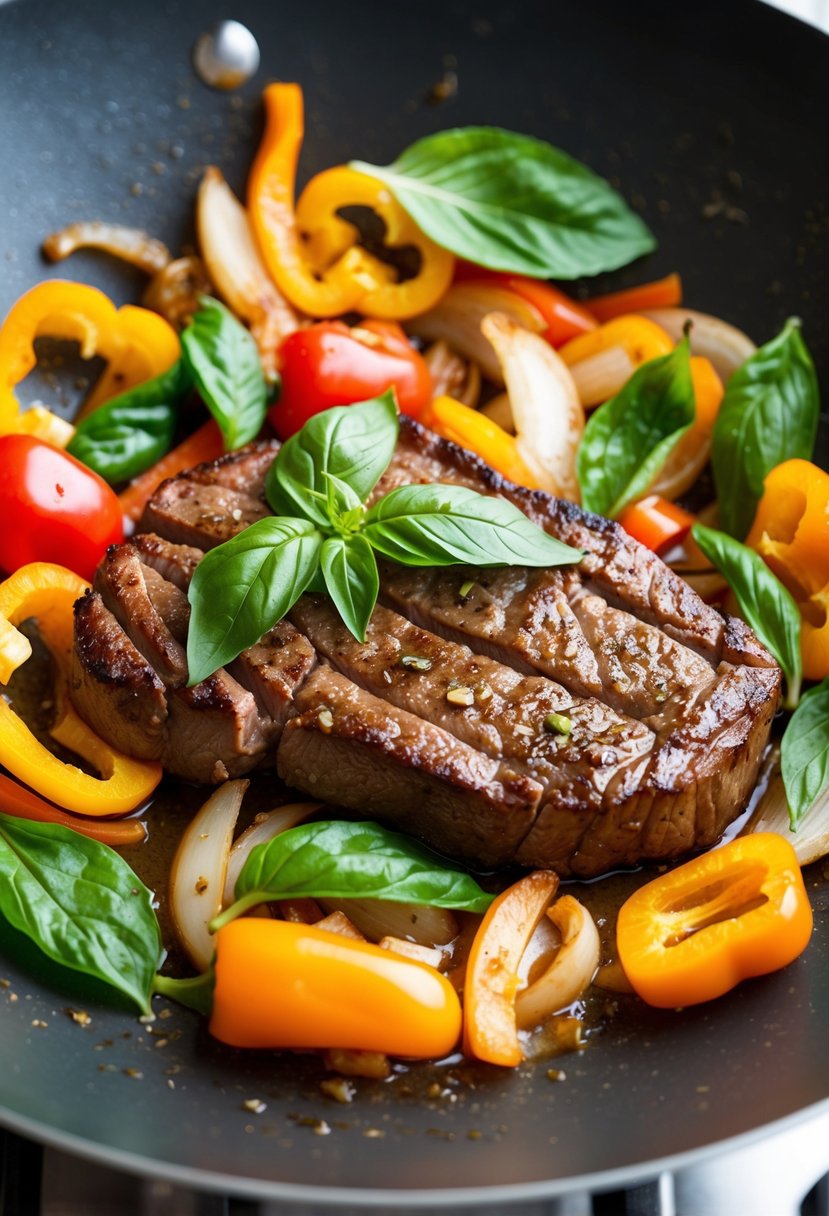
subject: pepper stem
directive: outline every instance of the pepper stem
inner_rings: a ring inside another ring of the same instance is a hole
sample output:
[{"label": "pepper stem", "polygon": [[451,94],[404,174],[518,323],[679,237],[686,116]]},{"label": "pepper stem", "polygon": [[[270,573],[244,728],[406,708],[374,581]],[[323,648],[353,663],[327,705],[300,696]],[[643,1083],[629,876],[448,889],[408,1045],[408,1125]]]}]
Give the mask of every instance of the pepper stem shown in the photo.
[{"label": "pepper stem", "polygon": [[226,925],[249,909],[278,896],[257,891],[253,891],[238,899],[210,922],[209,929],[213,935]]},{"label": "pepper stem", "polygon": [[153,978],[152,993],[167,997],[208,1017],[212,1010],[212,1000],[215,981],[215,969],[211,966],[205,973],[188,979],[178,979],[158,974]]}]

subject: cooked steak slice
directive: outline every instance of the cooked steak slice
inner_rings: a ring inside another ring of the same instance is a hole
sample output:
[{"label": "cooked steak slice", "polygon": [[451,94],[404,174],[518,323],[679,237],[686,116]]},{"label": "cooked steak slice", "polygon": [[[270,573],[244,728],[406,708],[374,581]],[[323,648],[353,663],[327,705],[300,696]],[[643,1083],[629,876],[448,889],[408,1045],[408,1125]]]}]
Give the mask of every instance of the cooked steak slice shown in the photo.
[{"label": "cooked steak slice", "polygon": [[445,731],[368,694],[334,671],[318,667],[295,697],[299,715],[287,723],[278,748],[277,760],[279,775],[292,786],[316,797],[360,811],[419,837],[441,850],[481,867],[509,864],[534,819],[542,791],[537,782],[459,741]]},{"label": "cooked steak slice", "polygon": [[233,452],[225,454],[214,461],[202,464],[182,475],[205,485],[218,485],[264,501],[266,476],[280,448],[279,440],[274,439],[255,442]]},{"label": "cooked steak slice", "polygon": [[236,490],[228,489],[221,485],[205,484],[183,475],[163,483],[146,507],[141,523],[141,530],[155,532],[174,542],[207,550],[216,547],[246,527],[270,513],[263,501]]},{"label": "cooked steak slice", "polygon": [[316,665],[317,657],[313,645],[287,621],[283,620],[261,638],[259,642],[245,651],[230,665],[229,670],[236,679],[253,693],[262,714],[274,722],[279,727],[283,726],[292,709],[294,695]]},{"label": "cooked steak slice", "polygon": [[166,769],[187,780],[216,783],[245,774],[262,762],[276,735],[275,725],[262,718],[253,695],[221,668],[212,676],[191,688],[177,688],[168,694],[168,735],[163,762]]},{"label": "cooked steak slice", "polygon": [[138,758],[160,760],[164,754],[168,712],[164,686],[151,666],[132,643],[98,593],[90,590],[75,603],[75,642],[72,658],[71,697],[78,711],[92,728],[115,747]]},{"label": "cooked steak slice", "polygon": [[[145,574],[156,581],[161,577],[142,566],[137,550],[130,543],[110,547],[96,572],[94,583],[106,606],[114,615],[139,651],[153,667],[165,685],[174,689],[186,685],[188,673],[185,649],[168,626],[150,592]],[[181,632],[181,617],[187,606],[185,601],[174,613],[177,629]],[[170,583],[171,591],[184,598],[181,592]],[[185,637],[187,618],[185,614],[183,624]],[[160,595],[160,588],[155,586],[156,596]]]},{"label": "cooked steak slice", "polygon": [[203,551],[193,546],[174,544],[152,533],[143,533],[133,537],[131,541],[144,565],[154,570],[165,579],[186,593],[196,568],[203,555]]}]

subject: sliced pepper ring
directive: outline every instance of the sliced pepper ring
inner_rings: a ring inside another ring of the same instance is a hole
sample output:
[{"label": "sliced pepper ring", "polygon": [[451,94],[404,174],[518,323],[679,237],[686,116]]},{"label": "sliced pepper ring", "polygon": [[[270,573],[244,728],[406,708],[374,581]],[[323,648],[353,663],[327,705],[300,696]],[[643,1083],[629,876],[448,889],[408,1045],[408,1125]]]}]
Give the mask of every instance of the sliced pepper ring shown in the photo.
[{"label": "sliced pepper ring", "polygon": [[16,626],[27,619],[36,618],[40,635],[56,662],[55,696],[57,707],[55,724],[49,732],[56,741],[86,759],[103,775],[95,778],[74,765],[59,760],[35,736],[4,698],[0,698],[0,762],[21,781],[60,807],[85,815],[118,815],[130,811],[148,799],[161,779],[162,769],[159,763],[135,760],[112,748],[83,722],[69,700],[70,669],[73,640],[73,603],[89,588],[85,581],[65,568],[47,563],[32,563],[22,567],[0,585],[0,683],[7,684],[12,675],[31,655],[31,644]]}]

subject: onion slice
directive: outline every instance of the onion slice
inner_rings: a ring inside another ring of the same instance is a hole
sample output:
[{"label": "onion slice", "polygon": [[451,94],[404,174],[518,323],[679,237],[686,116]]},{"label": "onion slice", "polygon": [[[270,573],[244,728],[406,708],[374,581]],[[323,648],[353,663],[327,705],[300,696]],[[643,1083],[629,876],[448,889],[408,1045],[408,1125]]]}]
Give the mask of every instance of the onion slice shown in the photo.
[{"label": "onion slice", "polygon": [[504,392],[497,395],[480,408],[480,412],[494,422],[509,434],[515,435],[515,427],[508,393]]},{"label": "onion slice", "polygon": [[756,350],[756,346],[745,333],[728,323],[712,315],[685,308],[669,308],[643,311],[642,315],[657,323],[677,342],[681,339],[687,322],[691,322],[690,342],[693,355],[707,356],[724,383]]},{"label": "onion slice", "polygon": [[199,296],[210,292],[211,286],[204,266],[200,259],[194,256],[188,256],[171,261],[152,278],[142,297],[142,303],[165,318],[174,328],[182,330],[199,308]]},{"label": "onion slice", "polygon": [[239,837],[234,843],[229,855],[223,889],[222,906],[227,908],[234,900],[235,886],[242,869],[254,846],[268,842],[283,832],[298,825],[324,805],[318,802],[288,804],[269,812],[257,815],[251,825]]},{"label": "onion slice", "polygon": [[481,329],[496,353],[508,391],[519,453],[538,481],[539,487],[560,497],[578,501],[579,491],[576,469],[576,457],[585,422],[584,412],[569,369],[545,339],[531,332],[503,313],[491,313],[481,320]]},{"label": "onion slice", "polygon": [[198,191],[196,217],[199,246],[211,280],[234,313],[249,325],[257,344],[265,376],[274,381],[277,371],[277,351],[284,338],[301,326],[299,316],[278,289],[268,273],[255,244],[246,210],[231,191],[219,169],[211,165],[206,171]]},{"label": "onion slice", "polygon": [[162,242],[142,230],[100,221],[79,221],[47,236],[42,244],[43,253],[51,261],[60,261],[82,248],[94,248],[110,254],[139,268],[149,275],[159,273],[171,260],[170,251]]},{"label": "onion slice", "polygon": [[202,971],[209,967],[214,951],[214,942],[208,926],[221,909],[230,847],[243,796],[250,783],[245,779],[225,782],[215,791],[189,824],[181,840],[172,865],[170,884],[170,906],[177,935],[182,946],[195,966]]},{"label": "onion slice", "polygon": [[476,407],[480,396],[481,380],[480,370],[476,363],[464,359],[452,350],[445,341],[440,340],[430,345],[423,355],[432,379],[434,399],[445,394],[472,408]]},{"label": "onion slice", "polygon": [[511,291],[489,284],[475,282],[455,284],[434,308],[412,319],[407,325],[408,332],[431,341],[444,340],[450,347],[477,364],[485,377],[499,385],[504,383],[501,363],[488,339],[482,334],[481,323],[489,313],[500,312],[517,324],[532,332],[541,333],[545,327],[545,322],[536,308]]},{"label": "onion slice", "polygon": [[796,833],[792,833],[789,826],[788,806],[783,781],[779,771],[775,771],[753,814],[744,830],[744,834],[756,832],[774,832],[785,837],[792,845],[802,867],[829,855],[829,789],[823,792],[801,820]]},{"label": "onion slice", "polygon": [[458,923],[451,911],[436,907],[371,899],[336,899],[322,898],[318,901],[328,912],[343,911],[369,941],[378,942],[388,935],[428,946],[445,946],[459,935]]},{"label": "onion slice", "polygon": [[628,353],[621,346],[613,346],[586,358],[570,366],[570,371],[583,407],[594,407],[617,395],[634,372],[636,368]]},{"label": "onion slice", "polygon": [[592,917],[585,907],[572,896],[563,895],[546,913],[561,935],[561,945],[541,977],[517,994],[515,1007],[517,1024],[520,1029],[528,1029],[538,1025],[551,1015],[571,1005],[591,983],[599,964],[601,951],[599,935]]}]

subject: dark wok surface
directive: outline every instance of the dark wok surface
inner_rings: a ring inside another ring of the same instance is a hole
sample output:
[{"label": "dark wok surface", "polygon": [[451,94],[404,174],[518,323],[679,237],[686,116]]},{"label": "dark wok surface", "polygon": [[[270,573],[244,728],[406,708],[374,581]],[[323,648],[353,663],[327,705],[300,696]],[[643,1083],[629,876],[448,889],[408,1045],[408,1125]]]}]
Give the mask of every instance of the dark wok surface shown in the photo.
[{"label": "dark wok surface", "polygon": [[[79,255],[60,268],[44,268],[37,251],[44,233],[76,217],[145,225],[176,249],[191,238],[192,200],[200,166],[216,160],[239,189],[258,133],[258,92],[266,78],[298,79],[307,90],[308,136],[302,171],[309,173],[353,155],[383,163],[421,133],[457,124],[488,121],[548,138],[615,180],[643,212],[661,241],[657,254],[613,279],[622,284],[680,268],[689,304],[724,316],[766,341],[789,314],[799,313],[824,382],[829,370],[827,40],[758,4],[534,3],[305,4],[300,22],[295,4],[238,0],[231,12],[216,0],[121,7],[81,0],[64,7],[42,0],[19,0],[0,9],[0,311],[45,274],[59,274],[100,284],[120,300],[136,299],[142,280],[94,255]],[[510,1193],[554,1193],[587,1174],[652,1174],[654,1162],[745,1134],[829,1098],[829,944],[826,885],[814,877],[815,936],[806,956],[785,972],[747,985],[709,1008],[615,1020],[580,1054],[557,1061],[567,1079],[550,1082],[544,1064],[510,1073],[444,1071],[434,1096],[423,1097],[404,1072],[384,1084],[361,1084],[356,1102],[343,1107],[322,1099],[316,1062],[226,1051],[211,1043],[192,1015],[178,1009],[150,1030],[85,989],[68,987],[0,926],[0,1092],[0,1118],[24,1132],[139,1169],[198,1173],[199,1182],[278,1195],[297,1194],[380,1201],[396,1191],[444,1206],[478,1188],[517,1188]],[[248,23],[263,48],[263,69],[253,83],[231,97],[206,91],[191,75],[188,49],[210,21],[228,15]],[[444,106],[429,108],[424,98],[447,66],[459,73],[459,95]],[[172,791],[169,814],[195,802],[195,791]],[[84,1028],[67,1016],[67,1008],[85,1008],[93,1020]],[[262,1098],[268,1108],[256,1117],[242,1107],[247,1098]]]}]

